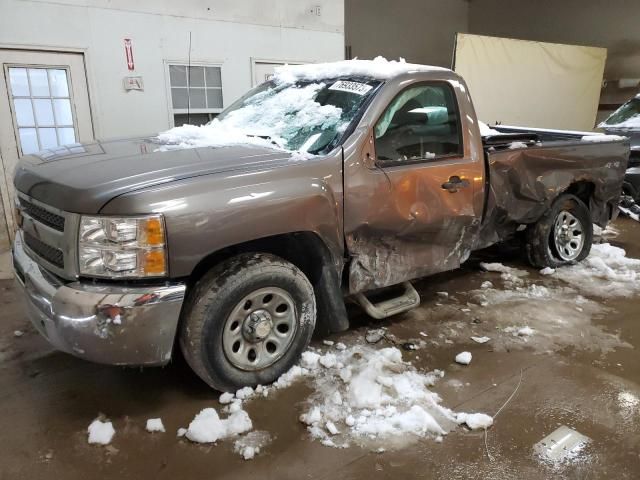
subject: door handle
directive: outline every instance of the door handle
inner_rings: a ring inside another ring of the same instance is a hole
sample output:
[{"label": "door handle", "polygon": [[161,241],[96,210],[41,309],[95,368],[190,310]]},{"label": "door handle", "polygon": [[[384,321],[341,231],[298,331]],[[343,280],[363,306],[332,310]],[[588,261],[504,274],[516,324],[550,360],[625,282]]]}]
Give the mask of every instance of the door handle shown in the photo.
[{"label": "door handle", "polygon": [[455,175],[456,176],[451,176],[447,182],[443,183],[441,187],[446,190],[447,190],[451,193],[455,193],[461,188],[465,188],[470,185],[469,181],[465,179],[461,179],[459,176]]}]

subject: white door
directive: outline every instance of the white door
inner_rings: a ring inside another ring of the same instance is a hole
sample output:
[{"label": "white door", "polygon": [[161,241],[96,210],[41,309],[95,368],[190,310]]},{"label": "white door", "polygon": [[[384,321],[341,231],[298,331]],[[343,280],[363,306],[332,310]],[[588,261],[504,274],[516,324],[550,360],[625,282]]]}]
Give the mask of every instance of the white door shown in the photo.
[{"label": "white door", "polygon": [[14,230],[13,192],[13,174],[17,161],[21,156],[42,150],[60,148],[65,145],[93,140],[93,132],[83,54],[11,49],[0,49],[0,63],[2,67],[0,74],[0,157],[2,164],[0,171],[0,250],[8,246]]}]

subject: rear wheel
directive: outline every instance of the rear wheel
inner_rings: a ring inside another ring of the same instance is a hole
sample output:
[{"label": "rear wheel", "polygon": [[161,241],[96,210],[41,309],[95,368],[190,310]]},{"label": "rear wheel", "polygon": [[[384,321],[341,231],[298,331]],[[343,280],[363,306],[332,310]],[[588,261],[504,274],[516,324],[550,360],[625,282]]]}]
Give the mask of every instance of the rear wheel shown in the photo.
[{"label": "rear wheel", "polygon": [[593,227],[588,208],[578,197],[568,194],[563,194],[555,201],[549,211],[535,224],[529,227],[527,231],[527,252],[529,261],[533,266],[538,268],[559,266],[578,262],[587,257],[590,251],[593,239]]},{"label": "rear wheel", "polygon": [[271,254],[254,253],[238,255],[216,266],[196,284],[187,301],[182,321],[180,337],[181,348],[189,364],[200,377],[211,386],[219,390],[232,391],[244,386],[252,386],[271,383],[292,367],[311,340],[316,320],[316,307],[313,289],[305,275],[294,265]]}]

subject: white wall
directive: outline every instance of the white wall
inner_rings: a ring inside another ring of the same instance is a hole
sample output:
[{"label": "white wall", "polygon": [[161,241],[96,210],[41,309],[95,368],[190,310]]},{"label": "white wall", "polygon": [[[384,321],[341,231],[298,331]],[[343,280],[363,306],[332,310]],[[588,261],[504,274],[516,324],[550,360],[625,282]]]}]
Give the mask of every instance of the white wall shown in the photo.
[{"label": "white wall", "polygon": [[[344,29],[343,0],[223,0],[208,2],[200,0],[164,1],[84,0],[0,0],[0,48],[25,47],[81,50],[85,53],[89,90],[96,138],[104,138],[149,134],[168,128],[170,120],[170,99],[167,94],[166,61],[186,62],[188,58],[188,38],[192,31],[192,63],[221,63],[224,103],[228,105],[251,87],[251,57],[313,62],[343,59]],[[123,77],[131,73],[143,77],[145,90],[126,92],[122,85]],[[124,54],[123,38],[132,39],[135,64],[135,72],[128,72]],[[311,10],[320,5],[320,16]]]},{"label": "white wall", "polygon": [[451,67],[455,33],[468,31],[469,6],[467,0],[345,0],[345,44],[351,47],[351,56],[366,59],[380,55],[390,58],[402,57],[411,62],[447,67]]}]

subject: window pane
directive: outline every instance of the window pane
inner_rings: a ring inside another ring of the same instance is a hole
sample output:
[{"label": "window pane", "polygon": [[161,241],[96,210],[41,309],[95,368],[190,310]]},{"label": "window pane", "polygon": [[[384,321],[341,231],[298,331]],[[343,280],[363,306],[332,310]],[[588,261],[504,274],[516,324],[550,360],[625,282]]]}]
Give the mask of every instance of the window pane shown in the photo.
[{"label": "window pane", "polygon": [[223,108],[222,95],[222,89],[207,89],[207,102],[208,108]]},{"label": "window pane", "polygon": [[35,126],[34,122],[33,111],[30,99],[15,99],[14,102],[15,112],[17,125],[21,127],[26,126]]},{"label": "window pane", "polygon": [[54,99],[53,102],[55,114],[56,125],[73,125],[73,119],[71,110],[70,99]]},{"label": "window pane", "polygon": [[59,145],[65,145],[74,144],[76,140],[75,137],[75,133],[73,128],[59,128],[58,131]]},{"label": "window pane", "polygon": [[25,155],[33,153],[39,151],[38,143],[36,135],[36,128],[19,128],[19,134],[22,153]]},{"label": "window pane", "polygon": [[190,70],[189,82],[192,87],[204,87],[204,67],[192,66]]},{"label": "window pane", "polygon": [[445,85],[425,85],[405,90],[394,99],[376,125],[375,132],[376,153],[379,160],[400,162],[415,160],[426,160],[442,156],[462,153],[462,143],[460,138],[457,105],[452,89]]},{"label": "window pane", "polygon": [[221,80],[221,67],[206,67],[206,81],[207,87],[222,87]]},{"label": "window pane", "polygon": [[186,73],[186,66],[174,65],[169,65],[170,80],[170,84],[172,87],[179,86],[187,86]]},{"label": "window pane", "polygon": [[49,69],[49,75],[51,91],[51,96],[58,97],[69,97],[67,74],[66,70],[58,69]]},{"label": "window pane", "polygon": [[205,88],[190,88],[190,104],[191,108],[206,108],[205,97]]},{"label": "window pane", "polygon": [[188,107],[187,98],[187,88],[172,88],[171,90],[172,100],[172,104],[174,109],[185,109]]},{"label": "window pane", "polygon": [[38,132],[40,140],[41,148],[43,149],[56,147],[58,144],[56,134],[56,128],[38,128]]},{"label": "window pane", "polygon": [[206,114],[178,114],[174,115],[174,126],[181,126],[185,124],[198,125],[202,125],[208,123],[210,119],[210,115],[205,113]]},{"label": "window pane", "polygon": [[47,74],[46,69],[29,69],[29,78],[31,86],[31,96],[50,96]]},{"label": "window pane", "polygon": [[51,100],[47,99],[34,99],[33,101],[36,118],[37,122],[39,126],[52,126],[55,124],[54,119],[52,105]]},{"label": "window pane", "polygon": [[27,72],[25,68],[9,68],[9,74],[11,87],[11,91],[14,96],[29,96],[29,89],[27,77]]}]

